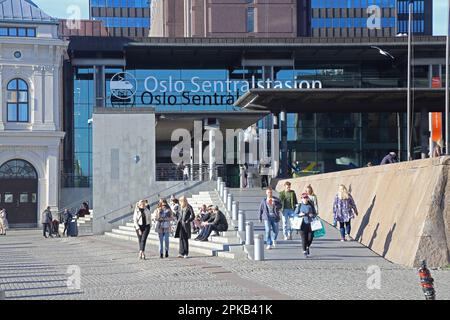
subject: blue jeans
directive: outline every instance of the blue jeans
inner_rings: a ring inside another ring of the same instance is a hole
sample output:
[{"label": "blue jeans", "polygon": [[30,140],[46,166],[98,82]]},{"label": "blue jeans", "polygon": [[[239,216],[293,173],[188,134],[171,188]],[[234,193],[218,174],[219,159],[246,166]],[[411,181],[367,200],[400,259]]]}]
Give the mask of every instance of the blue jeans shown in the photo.
[{"label": "blue jeans", "polygon": [[290,225],[290,216],[291,218],[294,214],[294,210],[290,209],[284,209],[283,212],[282,221],[283,231],[283,235],[286,237],[290,237],[292,234],[292,229]]},{"label": "blue jeans", "polygon": [[351,229],[351,221],[347,222],[340,222],[339,221],[340,227],[341,238],[344,239],[346,234],[349,235],[350,235]]},{"label": "blue jeans", "polygon": [[[275,241],[276,241],[278,236],[279,227],[278,222],[275,221],[275,219],[269,217],[268,220],[264,220],[265,232],[265,241],[266,245],[272,245],[274,240]],[[272,232],[273,234],[273,239],[272,236]]]},{"label": "blue jeans", "polygon": [[165,251],[168,252],[169,250],[169,233],[167,232],[163,233],[159,233],[159,242],[160,240],[159,248],[160,254],[163,254],[164,251],[163,244],[165,245]]}]

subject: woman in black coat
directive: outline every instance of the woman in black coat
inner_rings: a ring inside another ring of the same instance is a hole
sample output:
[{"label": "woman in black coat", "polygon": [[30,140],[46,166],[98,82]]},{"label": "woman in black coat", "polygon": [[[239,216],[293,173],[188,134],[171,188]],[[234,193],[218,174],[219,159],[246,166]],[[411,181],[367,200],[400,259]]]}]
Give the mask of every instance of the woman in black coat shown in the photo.
[{"label": "woman in black coat", "polygon": [[189,240],[191,237],[191,223],[195,218],[194,212],[192,207],[187,201],[186,197],[183,196],[179,199],[180,203],[180,213],[178,218],[176,231],[175,234],[175,238],[180,238],[179,247],[179,253],[178,258],[187,258],[189,253]]}]

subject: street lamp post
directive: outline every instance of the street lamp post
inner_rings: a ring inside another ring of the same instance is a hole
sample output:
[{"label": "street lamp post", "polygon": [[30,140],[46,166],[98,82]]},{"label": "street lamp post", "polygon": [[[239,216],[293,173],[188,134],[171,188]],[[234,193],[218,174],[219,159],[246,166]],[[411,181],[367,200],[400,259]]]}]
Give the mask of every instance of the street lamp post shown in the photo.
[{"label": "street lamp post", "polygon": [[412,139],[411,130],[411,85],[412,53],[412,32],[413,8],[414,0],[409,0],[409,10],[408,33],[408,59],[407,66],[408,64],[407,79],[407,161],[410,161],[412,159],[411,152],[411,137]]},{"label": "street lamp post", "polygon": [[450,83],[449,85],[450,76],[450,72],[449,68],[450,62],[450,9],[450,0],[448,2],[448,17],[447,28],[446,51],[446,74],[445,97],[445,132],[446,130],[445,139],[445,145],[446,155],[450,155],[449,139],[450,135],[449,133],[450,129],[449,121],[450,113],[450,95],[449,91]]}]

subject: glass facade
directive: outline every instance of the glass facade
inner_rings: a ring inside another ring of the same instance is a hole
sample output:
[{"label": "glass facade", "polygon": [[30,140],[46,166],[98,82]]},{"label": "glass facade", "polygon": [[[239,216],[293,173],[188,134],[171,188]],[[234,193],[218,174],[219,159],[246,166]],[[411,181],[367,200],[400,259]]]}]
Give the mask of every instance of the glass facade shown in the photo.
[{"label": "glass facade", "polygon": [[[425,13],[425,5],[424,1],[414,1],[413,6],[414,19],[412,26],[413,33],[423,33],[425,30],[425,22],[423,14]],[[397,6],[397,10],[398,14],[401,14],[405,16],[409,14],[409,1],[398,1]],[[408,33],[408,19],[399,19],[397,29],[398,27],[398,33]]]},{"label": "glass facade", "polygon": [[372,5],[376,5],[383,8],[395,8],[396,4],[396,0],[311,0],[311,7],[314,8],[366,8]]},{"label": "glass facade", "polygon": [[[171,111],[235,111],[234,102],[254,85],[267,84],[266,79],[272,79],[271,86],[277,82],[290,83],[321,81],[323,88],[387,88],[406,87],[406,74],[397,68],[388,68],[384,65],[349,64],[330,66],[322,66],[318,64],[314,68],[262,67],[241,67],[217,69],[142,69],[130,68],[125,70],[105,67],[105,93],[106,107],[140,107],[153,106],[158,112]],[[389,113],[290,113],[287,115],[289,164],[299,161],[302,167],[313,172],[328,172],[364,166],[369,162],[376,164],[390,151],[401,150],[400,155],[404,160],[406,147],[404,133],[406,129],[406,118],[403,114]],[[75,186],[90,186],[92,175],[92,130],[89,123],[95,102],[94,83],[94,68],[74,68],[73,84],[73,166],[70,174],[74,176]],[[115,99],[116,92],[111,89],[111,80],[123,71],[128,75],[123,80],[131,82],[135,78],[138,88],[131,100]],[[414,87],[430,87],[429,66],[416,66],[414,70]],[[272,120],[270,116],[258,122],[258,128],[271,128]],[[419,123],[415,123],[417,127],[413,138],[417,146],[420,144]],[[167,156],[158,156],[157,163],[169,162]],[[170,149],[170,141],[164,146]],[[160,153],[167,154],[167,149]],[[420,115],[416,115],[416,119],[420,119]]]}]

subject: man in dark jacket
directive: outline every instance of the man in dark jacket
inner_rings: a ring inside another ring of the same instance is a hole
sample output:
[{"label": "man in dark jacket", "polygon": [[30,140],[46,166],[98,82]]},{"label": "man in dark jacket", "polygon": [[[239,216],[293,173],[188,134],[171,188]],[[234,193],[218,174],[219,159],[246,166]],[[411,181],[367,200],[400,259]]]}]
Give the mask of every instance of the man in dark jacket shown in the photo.
[{"label": "man in dark jacket", "polygon": [[383,158],[380,165],[390,164],[398,162],[397,160],[397,156],[395,152],[391,152]]},{"label": "man in dark jacket", "polygon": [[216,205],[214,209],[213,213],[207,222],[204,223],[204,227],[202,232],[201,233],[195,240],[204,241],[208,241],[209,236],[210,236],[213,231],[220,232],[229,230],[228,229],[228,224],[227,220],[225,216],[219,209]]}]

